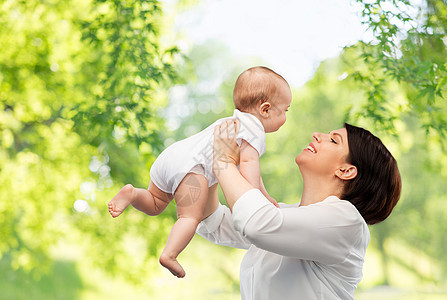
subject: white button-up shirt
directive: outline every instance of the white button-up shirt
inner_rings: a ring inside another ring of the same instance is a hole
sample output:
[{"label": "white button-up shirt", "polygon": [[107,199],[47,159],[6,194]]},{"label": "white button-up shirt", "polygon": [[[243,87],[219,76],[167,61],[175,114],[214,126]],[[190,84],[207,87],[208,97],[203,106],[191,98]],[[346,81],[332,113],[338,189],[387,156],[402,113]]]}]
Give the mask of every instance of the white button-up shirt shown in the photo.
[{"label": "white button-up shirt", "polygon": [[355,207],[350,202],[331,196],[320,202],[306,206],[281,204],[279,209],[269,202],[258,189],[254,189],[247,192],[234,204],[233,213],[226,206],[220,205],[217,210],[199,225],[196,233],[217,244],[239,248],[248,249],[241,264],[240,275],[241,296],[242,300],[276,300],[299,299],[307,300],[320,299],[353,299],[354,292],[362,277],[363,262],[370,235],[366,223]]}]

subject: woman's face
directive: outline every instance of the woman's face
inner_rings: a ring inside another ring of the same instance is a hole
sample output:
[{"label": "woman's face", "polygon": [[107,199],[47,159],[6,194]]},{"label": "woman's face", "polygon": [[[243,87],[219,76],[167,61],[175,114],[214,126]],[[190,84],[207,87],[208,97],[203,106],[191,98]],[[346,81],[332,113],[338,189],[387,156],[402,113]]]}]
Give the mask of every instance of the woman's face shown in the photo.
[{"label": "woman's face", "polygon": [[346,158],[349,153],[348,138],[346,129],[342,128],[326,134],[317,132],[312,134],[312,141],[307,148],[306,148],[297,156],[295,160],[299,167],[303,175],[309,172],[318,175],[326,175],[331,176],[346,165]]}]

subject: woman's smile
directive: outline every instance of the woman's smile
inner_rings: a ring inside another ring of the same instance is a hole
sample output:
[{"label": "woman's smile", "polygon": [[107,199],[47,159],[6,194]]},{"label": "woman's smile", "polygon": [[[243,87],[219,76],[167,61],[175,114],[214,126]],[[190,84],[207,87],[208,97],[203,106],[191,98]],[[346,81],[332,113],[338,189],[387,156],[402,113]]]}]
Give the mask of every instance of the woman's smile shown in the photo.
[{"label": "woman's smile", "polygon": [[306,150],[310,151],[310,152],[315,154],[316,152],[317,154],[317,151],[313,143],[310,143],[308,147],[307,146]]}]

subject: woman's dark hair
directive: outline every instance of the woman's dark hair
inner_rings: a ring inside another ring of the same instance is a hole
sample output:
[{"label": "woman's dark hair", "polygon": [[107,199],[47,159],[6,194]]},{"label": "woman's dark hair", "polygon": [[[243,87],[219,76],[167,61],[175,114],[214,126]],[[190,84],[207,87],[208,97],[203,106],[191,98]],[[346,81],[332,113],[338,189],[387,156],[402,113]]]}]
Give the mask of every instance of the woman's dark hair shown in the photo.
[{"label": "woman's dark hair", "polygon": [[350,202],[354,205],[369,225],[378,223],[386,219],[390,214],[400,198],[401,188],[401,179],[396,160],[378,138],[365,129],[361,128],[345,123],[345,127],[347,131],[349,151],[347,162],[357,167],[357,176],[353,179],[346,182],[341,198]]}]

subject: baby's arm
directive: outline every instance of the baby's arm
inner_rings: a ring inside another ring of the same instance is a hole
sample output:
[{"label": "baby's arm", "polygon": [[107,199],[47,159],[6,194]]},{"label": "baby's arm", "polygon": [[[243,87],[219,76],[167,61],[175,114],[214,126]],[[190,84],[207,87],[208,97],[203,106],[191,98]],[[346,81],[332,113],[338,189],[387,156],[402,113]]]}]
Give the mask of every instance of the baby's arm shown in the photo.
[{"label": "baby's arm", "polygon": [[279,207],[275,199],[269,196],[262,182],[261,175],[259,160],[259,155],[256,149],[252,146],[246,141],[243,139],[240,148],[240,171],[243,177],[255,188],[259,189],[263,193],[266,198],[276,206]]},{"label": "baby's arm", "polygon": [[279,207],[279,205],[276,200],[269,195],[268,192],[267,192],[262,180],[262,177],[260,177],[260,190],[265,197],[276,206]]}]

